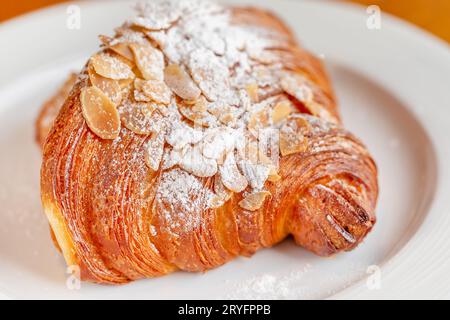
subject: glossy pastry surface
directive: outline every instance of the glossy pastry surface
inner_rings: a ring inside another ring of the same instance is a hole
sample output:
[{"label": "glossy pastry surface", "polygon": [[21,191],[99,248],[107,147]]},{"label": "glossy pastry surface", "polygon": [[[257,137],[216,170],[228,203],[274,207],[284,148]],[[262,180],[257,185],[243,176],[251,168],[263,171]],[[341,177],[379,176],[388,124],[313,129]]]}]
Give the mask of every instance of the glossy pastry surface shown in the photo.
[{"label": "glossy pastry surface", "polygon": [[[271,247],[291,234],[300,246],[324,256],[351,249],[361,242],[375,222],[374,211],[378,194],[376,166],[364,145],[342,127],[332,89],[321,62],[299,46],[290,30],[275,15],[256,8],[223,7],[207,1],[151,2],[138,8],[138,15],[117,29],[114,37],[101,37],[103,49],[90,58],[57,116],[44,145],[41,178],[42,202],[57,242],[68,264],[80,266],[82,279],[102,283],[122,283],[137,279],[164,275],[176,270],[203,271],[219,266],[239,255],[250,256],[260,248]],[[42,143],[48,123],[42,115],[37,121],[38,140]]]}]

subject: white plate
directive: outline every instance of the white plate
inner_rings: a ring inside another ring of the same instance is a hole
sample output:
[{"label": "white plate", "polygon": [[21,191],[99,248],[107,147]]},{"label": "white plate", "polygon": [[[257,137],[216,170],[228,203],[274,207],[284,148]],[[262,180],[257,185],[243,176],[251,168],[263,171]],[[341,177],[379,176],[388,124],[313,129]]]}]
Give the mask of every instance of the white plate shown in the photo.
[{"label": "white plate", "polygon": [[250,259],[240,258],[222,267],[205,274],[176,273],[162,278],[138,281],[128,285],[112,287],[82,283],[79,290],[68,290],[64,262],[52,245],[39,199],[39,178],[40,152],[34,142],[34,122],[39,106],[57,87],[69,71],[80,68],[88,55],[96,50],[98,33],[111,34],[112,29],[132,13],[128,4],[115,2],[81,3],[82,30],[66,29],[67,5],[58,6],[16,19],[0,26],[0,295],[9,298],[323,298],[387,298],[450,297],[450,249],[450,172],[447,164],[450,160],[450,53],[446,45],[412,26],[383,14],[381,30],[367,30],[365,8],[324,1],[255,1],[273,9],[289,23],[306,46],[317,53],[322,54],[331,74],[338,95],[345,124],[367,144],[379,167],[380,196],[377,210],[378,222],[374,230],[356,250],[329,259],[319,258],[296,246],[289,240],[269,250],[263,250]]}]

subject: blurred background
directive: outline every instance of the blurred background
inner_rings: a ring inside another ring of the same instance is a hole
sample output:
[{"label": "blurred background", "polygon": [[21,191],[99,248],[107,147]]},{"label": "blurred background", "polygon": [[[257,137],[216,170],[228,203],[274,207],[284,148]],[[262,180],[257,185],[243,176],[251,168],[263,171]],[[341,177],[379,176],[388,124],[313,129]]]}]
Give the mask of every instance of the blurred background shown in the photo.
[{"label": "blurred background", "polygon": [[[450,43],[450,0],[326,0],[329,1],[344,1],[358,3],[366,6],[371,5],[378,5],[383,11],[388,12],[401,18],[409,21],[423,28]],[[21,14],[29,12],[40,8],[58,3],[64,2],[67,0],[20,0],[16,1],[2,1],[2,8],[0,12],[0,22],[7,20]]]}]

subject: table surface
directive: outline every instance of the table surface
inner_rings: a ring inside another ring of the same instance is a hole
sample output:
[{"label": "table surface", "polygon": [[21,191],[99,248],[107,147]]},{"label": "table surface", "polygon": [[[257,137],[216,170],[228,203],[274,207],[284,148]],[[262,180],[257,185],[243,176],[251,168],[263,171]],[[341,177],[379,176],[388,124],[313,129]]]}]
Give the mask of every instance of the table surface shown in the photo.
[{"label": "table surface", "polygon": [[[450,43],[450,0],[347,0],[349,1],[356,2],[366,6],[371,5],[378,5],[382,10],[393,14],[411,22],[433,33]],[[43,7],[66,1],[64,0],[21,0],[19,1],[2,1],[2,10],[0,10],[0,22],[30,11]]]}]

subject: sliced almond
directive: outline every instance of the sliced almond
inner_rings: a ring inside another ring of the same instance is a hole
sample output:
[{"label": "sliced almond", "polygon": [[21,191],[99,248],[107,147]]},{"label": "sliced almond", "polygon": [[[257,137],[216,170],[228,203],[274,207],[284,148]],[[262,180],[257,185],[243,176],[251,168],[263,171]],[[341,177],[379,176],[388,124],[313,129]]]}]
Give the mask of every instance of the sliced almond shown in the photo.
[{"label": "sliced almond", "polygon": [[209,127],[216,123],[217,123],[217,119],[211,114],[205,111],[201,112],[196,112],[193,107],[185,104],[182,104],[178,106],[180,113],[188,119],[195,123],[197,125],[204,127]]},{"label": "sliced almond", "polygon": [[247,210],[251,211],[255,211],[261,208],[266,198],[271,195],[270,192],[266,191],[258,191],[260,192],[255,192],[247,195],[239,202],[239,206],[244,209]]},{"label": "sliced almond", "polygon": [[196,113],[202,113],[207,111],[207,101],[205,97],[204,96],[200,96],[199,98],[192,103],[192,110]]},{"label": "sliced almond", "polygon": [[107,47],[109,46],[113,39],[112,37],[104,35],[100,35],[98,36],[103,45]]},{"label": "sliced almond", "polygon": [[266,127],[270,125],[269,108],[266,107],[258,111],[251,114],[250,119],[248,123],[248,127],[249,131],[256,135],[258,134],[258,130]]},{"label": "sliced almond", "polygon": [[135,76],[140,75],[140,71],[136,72],[137,67],[133,60],[130,60],[117,53],[113,51],[110,55],[119,60],[123,63],[129,66],[132,70],[132,71]]},{"label": "sliced almond", "polygon": [[136,63],[140,71],[145,79],[150,80],[163,80],[164,64],[164,57],[161,51],[155,48],[149,43],[133,43],[129,45],[129,46],[134,55]]},{"label": "sliced almond", "polygon": [[219,160],[224,158],[225,154],[229,152],[234,149],[235,139],[232,132],[227,128],[221,127],[210,131],[204,138],[201,143],[202,154],[206,157],[212,159]]},{"label": "sliced almond", "polygon": [[150,168],[154,171],[158,171],[164,152],[164,132],[157,132],[159,133],[154,133],[148,142],[145,154],[145,161],[149,168]]},{"label": "sliced almond", "polygon": [[134,99],[139,102],[148,102],[152,101],[151,98],[146,95],[143,91],[144,91],[143,88],[145,82],[146,81],[139,78],[136,78],[134,82]]},{"label": "sliced almond", "polygon": [[241,160],[239,163],[239,168],[240,168],[251,187],[255,189],[262,189],[265,183],[269,176],[270,168],[267,166],[259,164],[254,164],[249,161],[245,160]]},{"label": "sliced almond", "polygon": [[[241,169],[249,182],[252,174],[256,177],[253,179],[258,187],[260,188],[263,186],[258,181],[263,181],[262,184],[264,183],[266,179],[272,182],[279,181],[276,167],[272,160],[263,152],[262,148],[258,148],[257,142],[249,142],[243,147],[237,148],[239,156],[242,162],[247,162],[254,166],[258,165],[264,168],[250,168],[247,170],[241,167]],[[251,173],[254,171],[256,173]]]},{"label": "sliced almond", "polygon": [[100,53],[91,57],[90,61],[94,68],[96,73],[106,78],[117,80],[134,78],[134,74],[129,66],[121,61],[121,60],[106,53]]},{"label": "sliced almond", "polygon": [[231,113],[226,113],[222,115],[221,115],[218,120],[222,123],[226,125],[228,125],[232,123],[236,120],[233,114]]},{"label": "sliced almond", "polygon": [[258,85],[255,83],[253,83],[246,86],[246,90],[248,94],[248,95],[252,101],[252,102],[257,103],[259,99],[258,90]]},{"label": "sliced almond", "polygon": [[223,206],[225,202],[224,199],[217,195],[213,195],[209,201],[209,208],[215,209],[219,208]]},{"label": "sliced almond", "polygon": [[227,106],[221,106],[221,107],[213,104],[208,107],[208,112],[214,115],[222,124],[229,125],[233,124],[236,120],[244,111],[239,110],[239,108],[234,107],[226,105]]},{"label": "sliced almond", "polygon": [[193,81],[187,72],[179,66],[175,64],[171,64],[166,67],[164,71],[164,80],[170,89],[176,94],[180,97],[185,100],[195,101],[201,94],[200,90],[197,86]]},{"label": "sliced almond", "polygon": [[255,140],[247,140],[243,146],[239,145],[237,149],[239,158],[240,159],[244,160],[249,161],[254,164],[261,164],[261,159],[262,153],[258,146],[258,142]]},{"label": "sliced almond", "polygon": [[95,87],[82,88],[80,97],[83,115],[89,128],[97,135],[101,138],[106,139],[113,139],[117,138],[120,132],[120,117],[115,105],[111,101],[101,90]]},{"label": "sliced almond", "polygon": [[102,35],[101,35],[99,37],[104,46],[108,48],[117,54],[125,58],[130,61],[134,61],[134,58],[133,54],[128,45],[128,43],[124,42],[118,42],[112,45],[113,40],[115,39],[108,36]]},{"label": "sliced almond", "polygon": [[304,77],[299,74],[288,74],[281,79],[281,85],[282,89],[290,95],[294,97],[301,102],[305,104],[313,100],[314,96],[312,88],[311,88],[308,80]]},{"label": "sliced almond", "polygon": [[173,167],[173,166],[178,165],[183,157],[183,154],[184,150],[178,149],[169,149],[167,148],[164,152],[163,158],[162,169],[166,170]]},{"label": "sliced almond", "polygon": [[144,95],[145,95],[155,102],[167,105],[170,103],[172,95],[171,91],[163,81],[157,80],[139,80],[142,81],[139,85]]},{"label": "sliced almond", "polygon": [[120,42],[116,44],[108,47],[108,48],[130,61],[134,61],[134,57],[133,53],[130,48],[128,43]]},{"label": "sliced almond", "polygon": [[226,63],[219,57],[215,55],[212,51],[203,47],[190,51],[189,60],[187,63],[188,67],[193,79],[198,86],[209,101],[216,101],[221,97],[226,96],[227,92],[229,89],[229,69]]},{"label": "sliced almond", "polygon": [[285,136],[281,135],[280,138],[280,146],[281,156],[285,156],[305,151],[307,147],[307,142],[306,144],[305,138],[301,137],[301,135],[298,135],[294,137],[291,135]]},{"label": "sliced almond", "polygon": [[203,138],[203,134],[202,130],[199,130],[190,126],[184,122],[179,122],[181,123],[172,124],[166,138],[168,144],[172,146],[175,149],[183,149],[185,146],[199,143]]},{"label": "sliced almond", "polygon": [[129,79],[124,79],[118,80],[119,86],[123,89],[127,88],[128,87],[133,83],[133,79],[131,78]]},{"label": "sliced almond", "polygon": [[151,118],[152,114],[158,107],[156,104],[152,103],[136,102],[128,100],[123,103],[119,109],[120,113],[121,119],[125,127],[130,130],[137,134],[147,135],[152,133],[154,130],[153,122]]},{"label": "sliced almond", "polygon": [[199,177],[210,177],[214,176],[217,172],[217,163],[215,160],[204,157],[198,147],[188,147],[188,148],[181,160],[179,164],[182,169]]},{"label": "sliced almond", "polygon": [[248,186],[248,182],[246,178],[241,174],[239,170],[235,160],[234,153],[230,152],[226,157],[224,163],[219,168],[221,178],[224,185],[230,190],[234,192],[238,193],[244,190]]},{"label": "sliced almond", "polygon": [[116,106],[120,105],[122,98],[122,89],[119,84],[117,80],[106,78],[97,74],[93,66],[89,63],[88,69],[88,73],[91,84],[99,89],[110,98],[111,102],[113,102]]},{"label": "sliced almond", "polygon": [[268,179],[267,180],[273,183],[275,183],[281,180],[282,178],[278,173],[275,167],[271,167],[269,173]]},{"label": "sliced almond", "polygon": [[232,196],[232,192],[226,188],[222,181],[221,177],[220,175],[216,175],[214,181],[214,191],[216,195],[217,196],[225,202],[229,200]]},{"label": "sliced almond", "polygon": [[289,119],[287,122],[280,130],[280,137],[279,141],[280,147],[280,151],[282,156],[286,156],[292,154],[306,151],[308,146],[308,140],[306,136],[310,129],[310,124],[305,119],[300,117],[295,117],[297,118]]},{"label": "sliced almond", "polygon": [[151,101],[152,100],[141,91],[137,89],[135,89],[133,94],[135,101],[140,102],[145,102],[150,103]]},{"label": "sliced almond", "polygon": [[313,100],[306,104],[307,109],[311,112],[311,114],[327,121],[333,123],[338,123],[339,121],[336,117],[329,112],[325,107],[318,103]]},{"label": "sliced almond", "polygon": [[274,124],[278,124],[279,123],[285,119],[293,112],[292,104],[289,100],[285,100],[277,103],[272,111],[272,120]]},{"label": "sliced almond", "polygon": [[246,49],[246,50],[249,55],[250,59],[251,59],[260,63],[264,65],[268,65],[277,62],[277,56],[268,50],[266,50],[263,48],[259,46],[252,46],[252,44],[247,44]]}]

